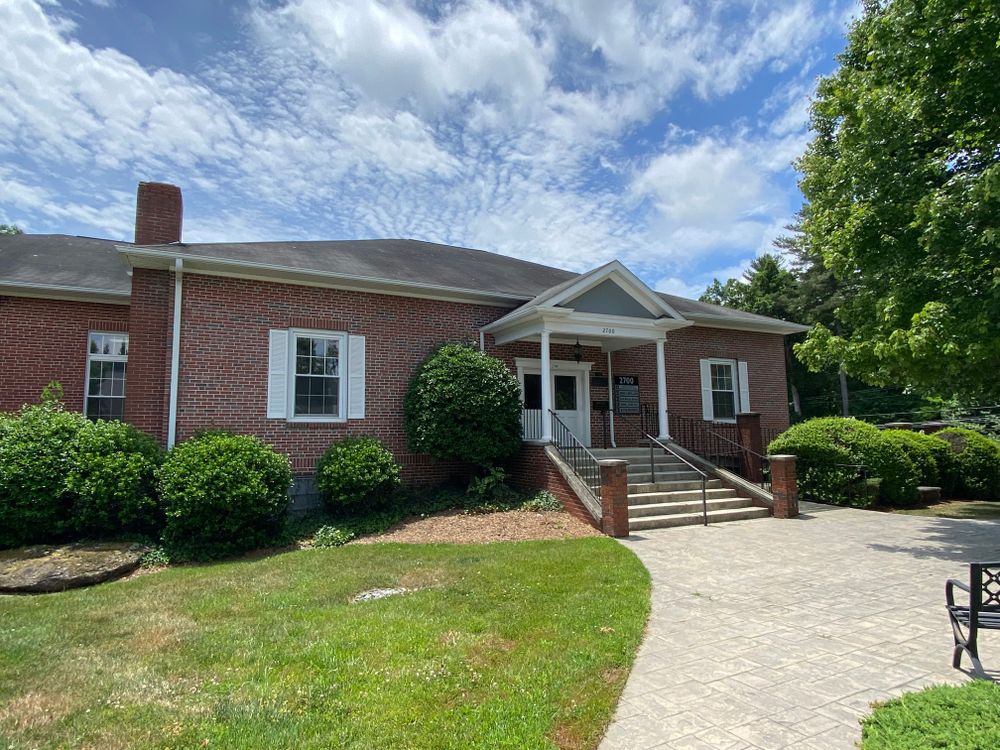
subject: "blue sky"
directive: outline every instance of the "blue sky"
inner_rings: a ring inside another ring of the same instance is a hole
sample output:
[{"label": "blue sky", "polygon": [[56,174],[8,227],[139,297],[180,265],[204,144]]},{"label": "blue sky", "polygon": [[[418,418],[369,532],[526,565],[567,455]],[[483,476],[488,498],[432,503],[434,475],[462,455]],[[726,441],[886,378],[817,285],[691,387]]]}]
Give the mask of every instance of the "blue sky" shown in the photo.
[{"label": "blue sky", "polygon": [[140,179],[173,182],[185,191],[185,241],[409,237],[480,248],[582,272],[617,257],[657,289],[695,297],[715,277],[735,276],[770,245],[801,204],[791,164],[807,143],[807,108],[817,77],[833,71],[855,0],[691,0],[672,2],[429,0],[149,0],[3,0],[0,4],[0,92],[0,220],[31,231],[132,239],[135,185]]}]

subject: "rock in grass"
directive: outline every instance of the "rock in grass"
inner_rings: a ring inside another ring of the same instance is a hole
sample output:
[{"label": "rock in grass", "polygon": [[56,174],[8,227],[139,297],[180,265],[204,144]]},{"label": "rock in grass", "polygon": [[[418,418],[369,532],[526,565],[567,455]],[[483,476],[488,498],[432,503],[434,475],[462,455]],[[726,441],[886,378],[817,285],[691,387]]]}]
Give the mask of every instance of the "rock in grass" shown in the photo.
[{"label": "rock in grass", "polygon": [[0,551],[0,593],[44,593],[91,585],[120,577],[137,569],[141,556],[149,549],[143,545],[126,542],[96,542],[61,545],[37,545]]}]

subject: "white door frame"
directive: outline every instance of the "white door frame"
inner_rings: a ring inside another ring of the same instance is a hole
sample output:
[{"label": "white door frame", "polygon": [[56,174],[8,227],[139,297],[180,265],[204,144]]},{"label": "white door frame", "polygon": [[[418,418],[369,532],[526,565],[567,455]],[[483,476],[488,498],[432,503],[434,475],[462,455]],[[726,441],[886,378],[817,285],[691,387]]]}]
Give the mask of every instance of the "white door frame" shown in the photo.
[{"label": "white door frame", "polygon": [[[581,434],[576,436],[584,445],[589,446],[591,442],[591,414],[590,381],[589,374],[593,366],[593,362],[580,362],[560,360],[550,360],[551,377],[554,381],[555,375],[576,375],[578,379],[578,409],[581,413]],[[524,394],[524,373],[542,374],[542,359],[525,358],[516,358],[515,363],[522,394]],[[543,420],[547,417],[543,414]]]}]

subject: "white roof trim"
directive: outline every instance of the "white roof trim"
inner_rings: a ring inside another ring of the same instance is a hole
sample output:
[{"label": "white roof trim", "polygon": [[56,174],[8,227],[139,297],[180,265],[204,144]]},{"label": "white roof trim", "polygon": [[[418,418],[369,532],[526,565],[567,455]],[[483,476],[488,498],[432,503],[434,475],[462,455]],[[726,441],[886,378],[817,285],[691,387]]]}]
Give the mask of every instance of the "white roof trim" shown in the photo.
[{"label": "white roof trim", "polygon": [[129,305],[131,293],[124,291],[72,286],[10,281],[0,281],[0,295],[9,296],[98,302],[103,303]]}]

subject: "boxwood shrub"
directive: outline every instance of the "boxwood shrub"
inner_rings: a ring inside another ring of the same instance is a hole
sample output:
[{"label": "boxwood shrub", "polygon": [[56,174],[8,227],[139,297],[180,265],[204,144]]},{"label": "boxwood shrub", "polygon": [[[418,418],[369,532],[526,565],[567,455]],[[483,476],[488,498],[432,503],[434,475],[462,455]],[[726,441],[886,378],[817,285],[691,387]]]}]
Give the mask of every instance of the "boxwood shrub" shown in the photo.
[{"label": "boxwood shrub", "polygon": [[876,502],[873,493],[850,482],[856,471],[836,464],[866,465],[870,477],[879,479],[880,501],[895,505],[911,505],[917,501],[918,470],[903,451],[873,426],[855,419],[830,417],[809,420],[793,426],[777,437],[768,447],[770,454],[793,454],[800,457],[799,486],[804,498],[865,508]]},{"label": "boxwood shrub", "polygon": [[521,394],[518,380],[502,361],[463,344],[447,344],[432,353],[418,370],[404,398],[405,427],[410,448],[416,452],[427,453],[440,460],[454,460],[486,466],[494,464],[515,454],[521,446]]},{"label": "boxwood shrub", "polygon": [[392,454],[378,439],[371,437],[349,437],[334,443],[319,460],[316,473],[316,485],[330,510],[357,506],[366,501],[381,502],[400,482],[400,468]]},{"label": "boxwood shrub", "polygon": [[953,427],[934,433],[935,438],[945,441],[950,447],[954,458],[953,471],[954,491],[970,499],[1000,499],[1000,443],[971,429]]},{"label": "boxwood shrub", "polygon": [[952,490],[954,456],[948,443],[931,435],[905,430],[887,429],[882,432],[883,436],[902,450],[915,465],[920,475],[921,484],[927,486],[941,486],[947,495]]},{"label": "boxwood shrub", "polygon": [[85,422],[77,434],[75,444],[67,467],[66,487],[72,499],[71,526],[77,534],[87,536],[106,536],[129,531],[153,534],[161,530],[162,520],[155,494],[155,471],[162,460],[162,451],[154,439],[123,422],[100,420],[96,422]]},{"label": "boxwood shrub", "polygon": [[173,559],[212,558],[271,544],[283,531],[289,499],[288,492],[292,479],[289,459],[255,437],[218,432],[201,434],[179,444],[169,451],[157,473],[159,495],[165,517],[163,540]]},{"label": "boxwood shrub", "polygon": [[68,533],[72,497],[65,483],[78,433],[87,426],[87,419],[81,414],[64,410],[59,403],[51,402],[45,404],[26,407],[16,414],[0,420],[0,547],[10,547],[39,542],[57,541]]}]

